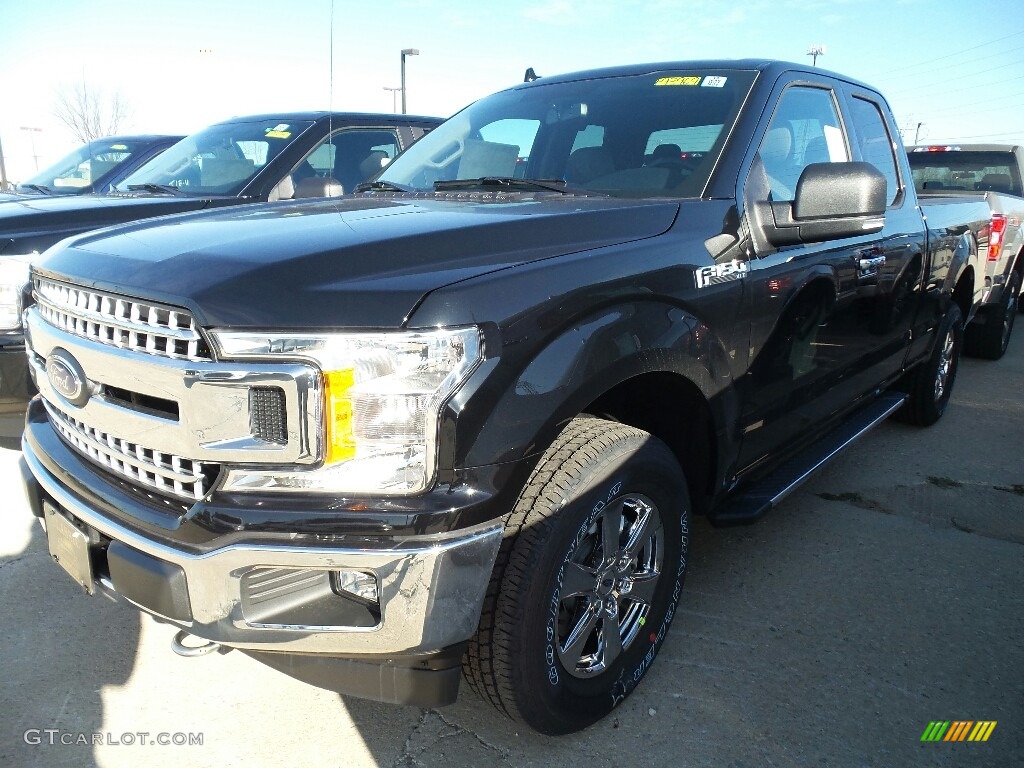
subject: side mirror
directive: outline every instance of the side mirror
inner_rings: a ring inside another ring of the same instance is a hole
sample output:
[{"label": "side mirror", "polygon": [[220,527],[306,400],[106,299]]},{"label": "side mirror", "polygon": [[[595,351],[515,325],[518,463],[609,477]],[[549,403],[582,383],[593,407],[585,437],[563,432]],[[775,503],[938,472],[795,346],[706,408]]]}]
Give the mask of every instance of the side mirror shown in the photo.
[{"label": "side mirror", "polygon": [[840,163],[814,163],[807,166],[799,177],[794,201],[768,203],[771,214],[763,217],[765,238],[773,245],[777,246],[817,242],[879,232],[884,227],[887,189],[885,176],[871,164],[862,162],[844,162]]}]

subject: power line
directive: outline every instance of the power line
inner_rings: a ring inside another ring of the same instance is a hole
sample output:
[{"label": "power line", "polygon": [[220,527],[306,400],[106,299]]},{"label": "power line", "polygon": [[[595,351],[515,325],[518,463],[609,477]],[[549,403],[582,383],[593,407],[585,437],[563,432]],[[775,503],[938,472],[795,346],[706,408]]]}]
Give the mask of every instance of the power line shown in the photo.
[{"label": "power line", "polygon": [[926,112],[927,116],[932,117],[957,113],[962,113],[965,108],[976,106],[983,104],[993,104],[998,101],[1004,102],[1010,99],[1020,98],[1024,99],[1024,92],[1012,94],[999,94],[997,98],[989,96],[979,100],[960,104],[953,107],[947,107],[933,110],[929,108]]},{"label": "power line", "polygon": [[[977,49],[990,46],[995,43],[1012,38],[1019,37],[1021,32],[1017,31],[1002,37],[990,40],[969,48],[959,50],[953,53],[931,59],[905,65],[900,68],[900,72],[910,69],[955,57]],[[890,73],[893,71],[891,67],[884,70],[879,70],[876,74]]]},{"label": "power line", "polygon": [[994,133],[967,135],[950,134],[951,141],[952,140],[982,138],[1008,136],[1019,136],[1024,138],[1024,129],[1020,129],[1018,130]]},{"label": "power line", "polygon": [[[956,104],[949,106],[947,96],[970,91],[989,94],[978,103],[990,102],[1006,104],[1008,99],[1012,98],[1010,95],[991,91],[992,87],[1001,87],[1008,83],[1024,80],[1024,75],[1008,78],[997,83],[992,83],[987,86],[968,86],[941,92],[943,97],[941,110],[935,110],[944,112],[961,110],[966,105]],[[905,96],[892,99],[888,101],[909,101],[909,97]]]},{"label": "power line", "polygon": [[898,89],[893,93],[902,93],[919,92],[923,88],[936,87],[943,88],[946,84],[967,78],[974,77],[1010,67],[1018,67],[1022,66],[1022,62],[1016,61],[1010,63],[950,78],[934,83],[923,85],[917,85],[908,88]]}]

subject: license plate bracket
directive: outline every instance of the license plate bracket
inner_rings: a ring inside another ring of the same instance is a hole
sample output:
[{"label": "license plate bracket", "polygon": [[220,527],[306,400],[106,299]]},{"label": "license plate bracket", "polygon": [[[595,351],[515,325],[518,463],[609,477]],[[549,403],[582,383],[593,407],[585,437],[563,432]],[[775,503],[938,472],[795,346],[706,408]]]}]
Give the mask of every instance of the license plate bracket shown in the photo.
[{"label": "license plate bracket", "polygon": [[94,577],[89,549],[90,537],[77,526],[71,517],[50,504],[44,503],[44,509],[48,546],[51,557],[89,594],[94,594]]}]

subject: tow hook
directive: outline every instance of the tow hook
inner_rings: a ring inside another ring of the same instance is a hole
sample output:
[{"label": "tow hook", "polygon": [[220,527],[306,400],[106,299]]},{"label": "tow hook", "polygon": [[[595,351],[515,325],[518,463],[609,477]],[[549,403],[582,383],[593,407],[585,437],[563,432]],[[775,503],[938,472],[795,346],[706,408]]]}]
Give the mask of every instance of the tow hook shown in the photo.
[{"label": "tow hook", "polygon": [[[184,657],[195,657],[221,651],[222,647],[220,643],[215,642],[203,639],[191,634],[182,629],[173,636],[171,643],[172,650],[177,654]],[[186,644],[187,638],[193,638],[200,641],[200,644]],[[227,652],[231,648],[227,648],[222,652]]]}]

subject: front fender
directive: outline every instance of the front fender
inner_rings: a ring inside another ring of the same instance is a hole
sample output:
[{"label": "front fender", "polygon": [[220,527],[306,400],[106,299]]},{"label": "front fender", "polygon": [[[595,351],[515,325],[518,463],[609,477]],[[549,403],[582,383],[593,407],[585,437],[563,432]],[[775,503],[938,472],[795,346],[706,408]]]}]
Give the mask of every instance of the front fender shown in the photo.
[{"label": "front fender", "polygon": [[452,466],[474,466],[513,461],[539,453],[550,445],[566,423],[615,386],[637,376],[657,372],[675,374],[696,386],[707,401],[714,402],[719,410],[727,408],[734,394],[728,354],[722,342],[697,318],[680,307],[658,300],[640,300],[605,308],[549,336],[534,352],[486,362],[448,405],[449,428],[454,430],[454,441],[441,441],[453,446]]}]

